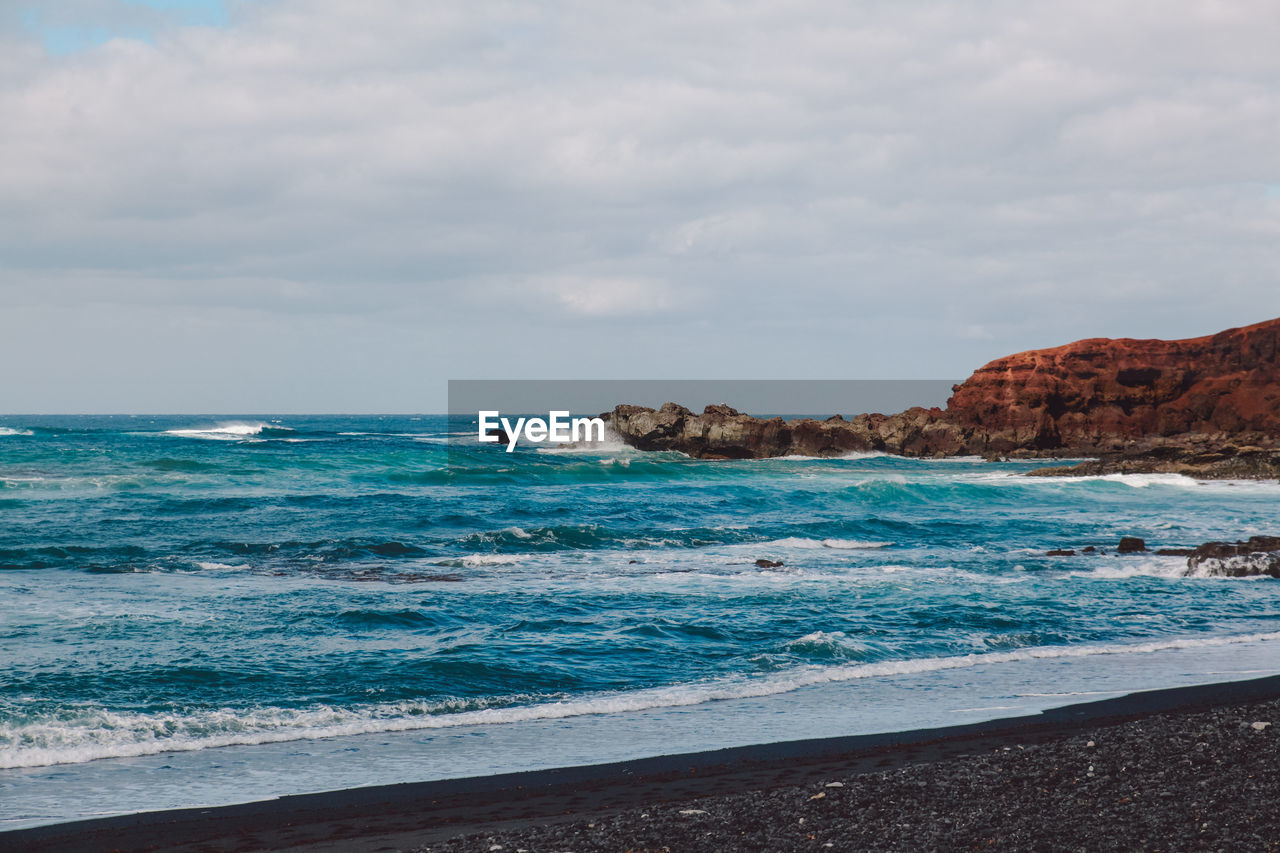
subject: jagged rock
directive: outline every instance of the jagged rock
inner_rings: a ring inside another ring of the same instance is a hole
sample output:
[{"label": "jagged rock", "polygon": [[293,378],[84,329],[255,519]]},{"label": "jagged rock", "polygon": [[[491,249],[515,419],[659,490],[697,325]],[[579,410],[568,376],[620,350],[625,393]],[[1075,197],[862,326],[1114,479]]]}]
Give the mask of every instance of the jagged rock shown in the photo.
[{"label": "jagged rock", "polygon": [[776,568],[781,567],[784,565],[782,561],[775,561],[764,558],[755,560],[755,565],[760,568]]},{"label": "jagged rock", "polygon": [[1046,552],[1046,556],[1075,556],[1076,551],[1069,549],[1054,549]]},{"label": "jagged rock", "polygon": [[1117,549],[1117,553],[1122,554],[1139,553],[1147,550],[1143,539],[1135,537],[1122,537],[1119,542]]},{"label": "jagged rock", "polygon": [[623,404],[604,416],[627,443],[644,450],[676,450],[704,459],[739,459],[797,455],[828,457],[877,450],[908,456],[981,455],[987,457],[1083,456],[1102,457],[1075,466],[1038,469],[1030,473],[1045,476],[1121,473],[1174,473],[1211,478],[1280,478],[1280,318],[1200,338],[1181,340],[1090,339],[1059,347],[1016,354],[988,363],[955,389],[946,409],[916,407],[893,415],[875,413],[789,421],[751,417],[725,404],[707,406],[700,415],[672,402],[657,410]]},{"label": "jagged rock", "polygon": [[1187,575],[1223,576],[1229,577],[1267,576],[1280,578],[1280,537],[1268,536],[1254,536],[1246,541],[1233,543],[1223,542],[1210,542],[1197,547],[1188,558]]},{"label": "jagged rock", "polygon": [[1237,448],[1228,443],[1205,449],[1215,440],[1201,436],[1189,436],[1185,446],[1170,444],[1181,439],[1160,439],[1133,447],[1119,453],[1104,453],[1098,458],[1073,465],[1038,468],[1026,473],[1031,476],[1092,476],[1108,474],[1147,474],[1156,473],[1175,474],[1202,479],[1280,479],[1280,450],[1255,447]]}]

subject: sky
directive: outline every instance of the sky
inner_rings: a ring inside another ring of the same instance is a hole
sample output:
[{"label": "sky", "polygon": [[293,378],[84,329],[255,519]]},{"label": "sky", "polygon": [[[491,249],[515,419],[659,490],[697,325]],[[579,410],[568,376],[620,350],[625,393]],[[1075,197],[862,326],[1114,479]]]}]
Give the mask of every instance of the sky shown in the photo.
[{"label": "sky", "polygon": [[848,2],[361,0],[0,0],[0,412],[442,412],[448,379],[901,379],[961,377],[999,355],[1091,337],[1190,337],[1280,316],[1280,11],[1274,1]]}]

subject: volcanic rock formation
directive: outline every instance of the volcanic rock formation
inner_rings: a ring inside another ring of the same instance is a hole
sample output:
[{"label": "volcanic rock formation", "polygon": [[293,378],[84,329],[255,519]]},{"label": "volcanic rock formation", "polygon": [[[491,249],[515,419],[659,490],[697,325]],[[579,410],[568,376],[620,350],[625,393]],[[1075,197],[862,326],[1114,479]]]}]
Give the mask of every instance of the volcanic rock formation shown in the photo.
[{"label": "volcanic rock formation", "polygon": [[621,404],[605,417],[627,443],[644,450],[677,450],[699,458],[761,458],[793,454],[826,457],[861,451],[881,451],[910,456],[1090,456],[1103,458],[1072,468],[1040,469],[1039,475],[1158,471],[1220,477],[1280,477],[1280,319],[1199,338],[1175,341],[1098,338],[1004,357],[985,365],[954,389],[946,409],[916,407],[893,415],[861,414],[846,420],[837,415],[825,420],[759,419],[723,405],[708,406],[700,415],[671,402],[657,409]]},{"label": "volcanic rock formation", "polygon": [[1268,536],[1253,536],[1249,540],[1235,543],[1219,542],[1210,542],[1197,547],[1188,558],[1187,575],[1201,575],[1235,577],[1244,577],[1265,575],[1280,579],[1280,537]]}]

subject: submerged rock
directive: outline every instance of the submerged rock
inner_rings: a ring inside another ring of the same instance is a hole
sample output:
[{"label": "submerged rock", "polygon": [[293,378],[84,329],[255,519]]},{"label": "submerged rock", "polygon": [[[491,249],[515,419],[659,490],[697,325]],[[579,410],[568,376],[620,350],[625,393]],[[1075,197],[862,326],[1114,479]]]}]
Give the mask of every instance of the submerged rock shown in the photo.
[{"label": "submerged rock", "polygon": [[1237,577],[1264,576],[1280,578],[1280,537],[1268,536],[1254,536],[1247,540],[1233,543],[1223,542],[1210,542],[1197,547],[1189,557],[1186,575]]}]

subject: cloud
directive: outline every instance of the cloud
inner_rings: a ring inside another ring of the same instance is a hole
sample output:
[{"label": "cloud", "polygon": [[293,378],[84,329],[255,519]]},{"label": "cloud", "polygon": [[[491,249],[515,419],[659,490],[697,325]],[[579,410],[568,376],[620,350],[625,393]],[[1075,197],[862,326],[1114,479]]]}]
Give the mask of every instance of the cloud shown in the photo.
[{"label": "cloud", "polygon": [[575,314],[590,317],[633,317],[670,311],[684,301],[663,282],[638,279],[574,277],[556,279],[542,284],[542,289],[567,310]]},{"label": "cloud", "polygon": [[[510,367],[481,342],[496,329],[528,334],[545,328],[548,370],[568,370],[591,348],[633,351],[655,333],[677,342],[645,364],[623,357],[597,365],[627,373],[728,375],[949,376],[1011,350],[1093,335],[1182,336],[1280,314],[1276,295],[1280,112],[1280,17],[1269,2],[1097,2],[857,3],[491,3],[301,0],[226,2],[216,21],[156,5],[83,0],[39,5],[41,25],[100,27],[113,37],[66,55],[51,55],[26,3],[9,2],[0,18],[0,289],[30,312],[5,345],[14,358],[78,305],[113,306],[111,315],[179,324],[203,310],[295,328],[361,317],[348,331],[390,359],[414,351],[416,335],[455,341],[431,367],[433,378],[502,373]],[[302,382],[323,335],[297,334],[294,373]],[[386,406],[407,386],[413,366],[392,366]],[[48,399],[73,399],[80,389],[65,370]],[[246,373],[246,394],[270,395]],[[192,375],[215,375],[192,354]]]}]

